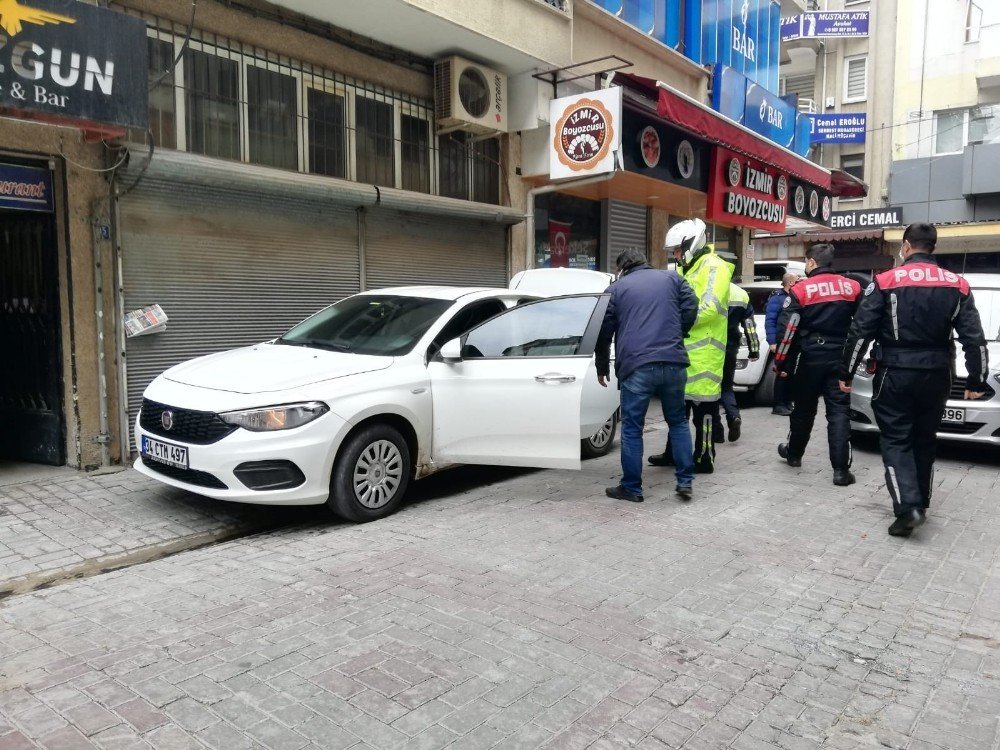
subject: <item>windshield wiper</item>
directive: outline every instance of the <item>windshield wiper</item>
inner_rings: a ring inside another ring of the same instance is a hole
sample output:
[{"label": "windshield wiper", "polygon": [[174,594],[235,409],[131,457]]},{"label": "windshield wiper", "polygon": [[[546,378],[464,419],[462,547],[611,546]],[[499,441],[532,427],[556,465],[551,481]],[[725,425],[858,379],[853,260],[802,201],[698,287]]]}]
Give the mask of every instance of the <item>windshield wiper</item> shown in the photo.
[{"label": "windshield wiper", "polygon": [[292,340],[279,338],[275,343],[278,344],[292,346],[301,346],[310,347],[332,351],[345,352],[349,352],[351,348],[345,345],[317,339]]}]

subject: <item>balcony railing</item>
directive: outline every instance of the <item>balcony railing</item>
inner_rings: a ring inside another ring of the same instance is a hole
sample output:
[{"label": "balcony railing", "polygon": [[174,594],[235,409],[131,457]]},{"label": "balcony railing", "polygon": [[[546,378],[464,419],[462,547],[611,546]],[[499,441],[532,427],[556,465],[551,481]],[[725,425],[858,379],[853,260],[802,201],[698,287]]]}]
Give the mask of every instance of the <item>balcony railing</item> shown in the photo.
[{"label": "balcony railing", "polygon": [[798,101],[798,107],[799,111],[805,114],[814,114],[818,111],[816,102],[813,99],[800,97]]},{"label": "balcony railing", "polygon": [[560,11],[564,12],[568,12],[569,0],[538,0],[541,2]]}]

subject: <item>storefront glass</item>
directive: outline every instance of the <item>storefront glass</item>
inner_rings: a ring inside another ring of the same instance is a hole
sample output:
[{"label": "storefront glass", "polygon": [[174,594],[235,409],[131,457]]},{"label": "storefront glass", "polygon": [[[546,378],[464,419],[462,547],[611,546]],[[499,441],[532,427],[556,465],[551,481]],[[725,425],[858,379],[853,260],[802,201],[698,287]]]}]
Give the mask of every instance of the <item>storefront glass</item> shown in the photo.
[{"label": "storefront glass", "polygon": [[535,209],[535,267],[564,267],[596,270],[600,267],[601,203],[557,193],[551,193],[538,196]]}]

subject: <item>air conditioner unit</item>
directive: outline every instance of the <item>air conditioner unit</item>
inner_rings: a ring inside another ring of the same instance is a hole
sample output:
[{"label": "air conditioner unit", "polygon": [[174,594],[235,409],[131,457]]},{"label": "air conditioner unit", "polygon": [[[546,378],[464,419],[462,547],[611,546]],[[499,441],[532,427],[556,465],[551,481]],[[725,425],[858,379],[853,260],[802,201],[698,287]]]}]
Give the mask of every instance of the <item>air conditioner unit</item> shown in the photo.
[{"label": "air conditioner unit", "polygon": [[507,131],[507,77],[500,72],[457,56],[437,60],[434,66],[435,118],[438,132],[460,130],[479,135],[490,135]]}]

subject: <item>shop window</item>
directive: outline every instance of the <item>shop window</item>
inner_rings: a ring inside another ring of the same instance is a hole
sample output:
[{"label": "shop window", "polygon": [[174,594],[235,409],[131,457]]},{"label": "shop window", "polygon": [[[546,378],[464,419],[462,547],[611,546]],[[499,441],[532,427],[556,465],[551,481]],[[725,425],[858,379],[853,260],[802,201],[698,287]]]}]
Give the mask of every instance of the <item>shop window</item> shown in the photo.
[{"label": "shop window", "polygon": [[227,59],[189,48],[184,55],[187,115],[186,130],[188,150],[195,153],[231,159],[241,159],[239,130],[238,63],[234,60]]},{"label": "shop window", "polygon": [[473,184],[473,191],[472,200],[480,202],[494,204],[500,204],[499,142],[495,138],[476,142],[473,148],[472,160]]},{"label": "shop window", "polygon": [[175,54],[172,43],[148,36],[149,70],[149,129],[155,145],[161,148],[175,149],[177,144],[176,121],[175,78],[174,64]]},{"label": "shop window", "polygon": [[334,94],[310,88],[307,94],[309,153],[309,171],[312,173],[341,178],[347,178],[346,100],[343,95]]},{"label": "shop window", "polygon": [[294,77],[254,66],[247,66],[247,106],[249,145],[249,159],[253,163],[289,169],[298,169],[298,149],[296,101],[296,81]]},{"label": "shop window", "polygon": [[859,102],[867,99],[867,55],[845,58],[844,77],[844,92],[843,99],[844,103]]},{"label": "shop window", "polygon": [[599,253],[601,238],[602,219],[601,203],[558,193],[542,194],[536,199],[535,220],[535,267],[565,267],[597,270],[601,268]]},{"label": "shop window", "polygon": [[469,178],[467,165],[466,134],[462,133],[451,133],[439,137],[439,191],[442,196],[463,199],[467,199],[469,191]]},{"label": "shop window", "polygon": [[394,143],[394,109],[392,104],[376,100],[357,94],[354,98],[355,106],[355,138],[357,173],[356,181],[391,187],[395,186]]},{"label": "shop window", "polygon": [[865,177],[865,159],[863,154],[857,154],[855,155],[846,155],[841,158],[841,169],[845,172],[863,181]]},{"label": "shop window", "polygon": [[401,153],[402,185],[403,189],[429,193],[430,189],[430,125],[428,120],[404,114],[400,117],[401,137]]}]

